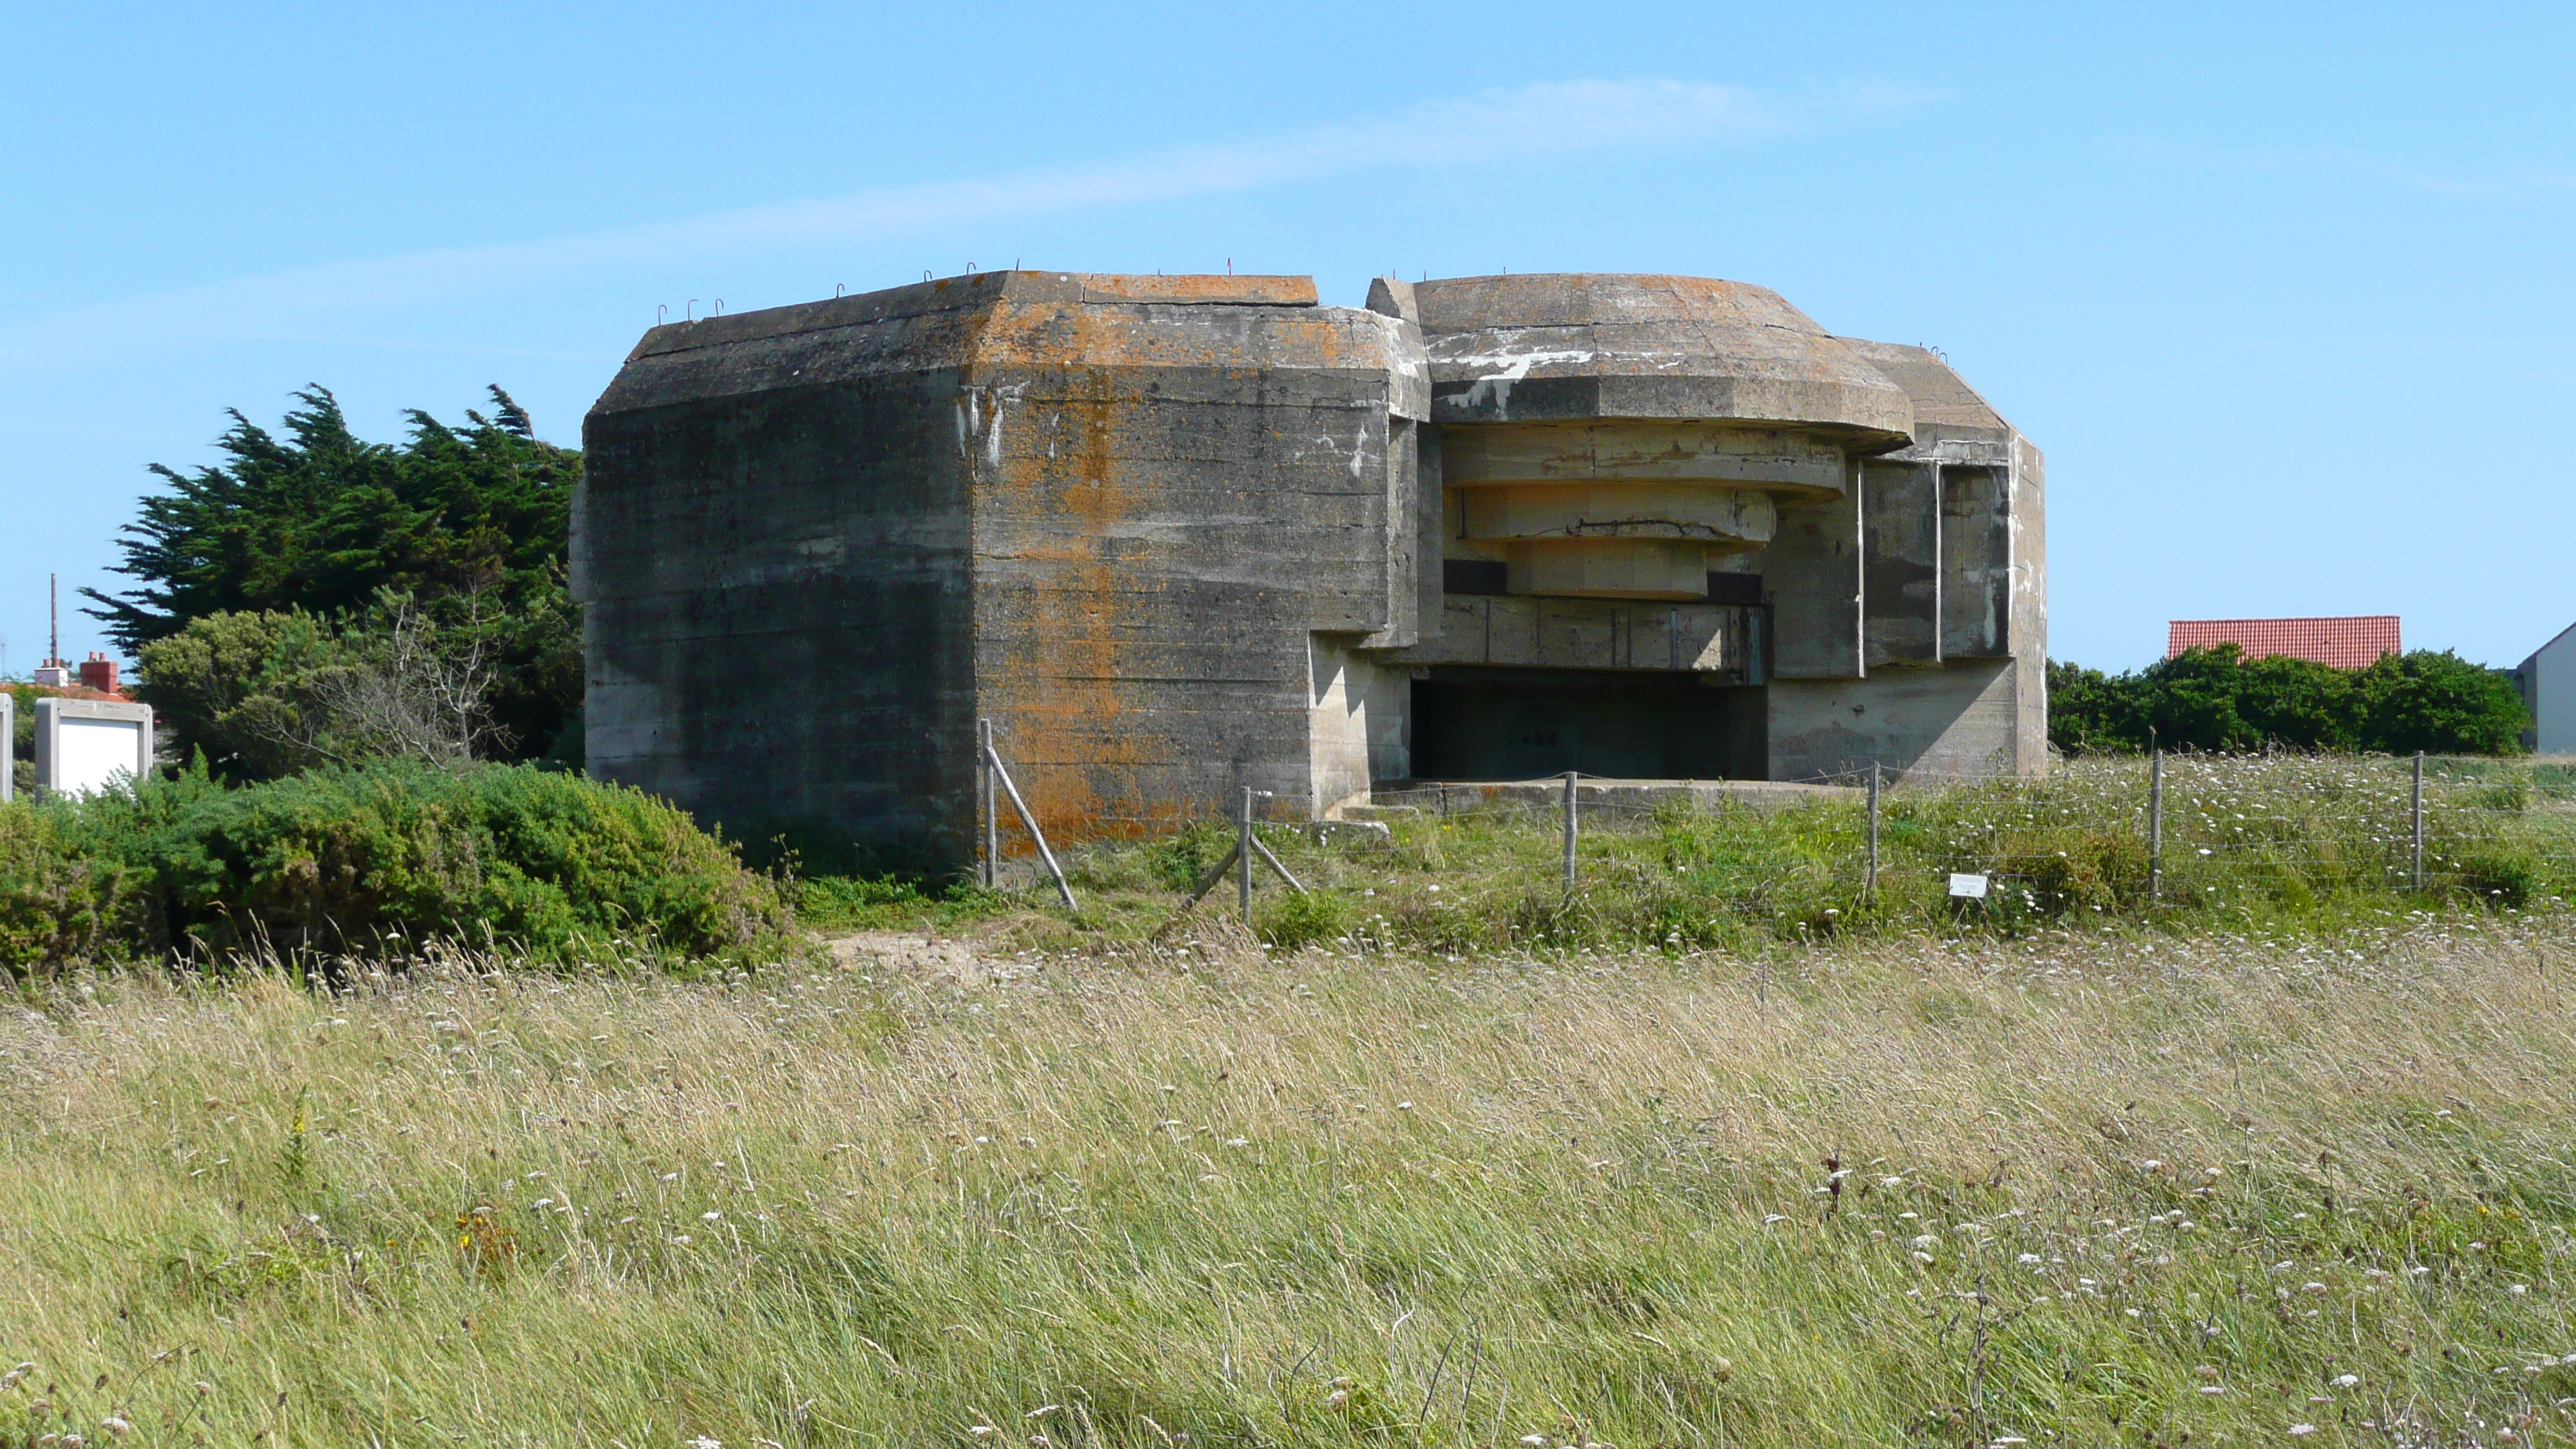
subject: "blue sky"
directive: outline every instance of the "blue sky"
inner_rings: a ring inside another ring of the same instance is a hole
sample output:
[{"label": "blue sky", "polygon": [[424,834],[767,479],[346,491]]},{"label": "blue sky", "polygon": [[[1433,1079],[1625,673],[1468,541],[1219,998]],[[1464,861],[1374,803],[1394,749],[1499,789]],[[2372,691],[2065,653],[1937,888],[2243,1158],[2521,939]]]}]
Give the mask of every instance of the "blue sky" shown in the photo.
[{"label": "blue sky", "polygon": [[[410,406],[453,419],[498,382],[563,442],[657,308],[740,311],[979,267],[1312,272],[1329,302],[1358,303],[1373,272],[1673,271],[1772,285],[1833,331],[1936,346],[2049,453],[2052,655],[2117,668],[2153,659],[2169,616],[2398,612],[2409,644],[2510,664],[2576,618],[2565,435],[2576,422],[2576,127],[2576,12],[2554,7],[2035,7],[1620,5],[979,6],[48,6],[1,2],[0,265],[15,298],[0,335],[0,629],[15,674],[43,652],[45,573],[103,586],[151,463],[201,464],[230,406],[272,425],[305,383],[334,388],[363,434],[393,438]],[[95,624],[66,605],[65,652],[101,647]]]}]

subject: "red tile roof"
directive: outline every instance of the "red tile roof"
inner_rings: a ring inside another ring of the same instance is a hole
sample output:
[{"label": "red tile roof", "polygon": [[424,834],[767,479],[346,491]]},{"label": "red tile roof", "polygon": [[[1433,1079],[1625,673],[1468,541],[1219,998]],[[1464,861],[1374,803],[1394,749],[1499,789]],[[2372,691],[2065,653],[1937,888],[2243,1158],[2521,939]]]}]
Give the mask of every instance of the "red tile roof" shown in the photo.
[{"label": "red tile roof", "polygon": [[2169,622],[2168,659],[2188,649],[2234,642],[2248,659],[2285,655],[2345,669],[2365,668],[2384,655],[2401,651],[2399,616],[2346,616],[2260,619],[2176,620]]}]

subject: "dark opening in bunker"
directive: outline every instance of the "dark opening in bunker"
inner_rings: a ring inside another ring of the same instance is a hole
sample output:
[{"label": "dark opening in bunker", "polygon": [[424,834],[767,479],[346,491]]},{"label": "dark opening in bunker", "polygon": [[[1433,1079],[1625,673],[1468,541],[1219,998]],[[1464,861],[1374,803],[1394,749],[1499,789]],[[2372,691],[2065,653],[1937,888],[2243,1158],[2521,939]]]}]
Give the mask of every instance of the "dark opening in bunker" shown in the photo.
[{"label": "dark opening in bunker", "polygon": [[1723,687],[1699,673],[1442,667],[1411,683],[1412,756],[1416,777],[1428,780],[1525,780],[1572,770],[1620,778],[1763,779],[1767,771],[1767,699],[1761,687]]}]

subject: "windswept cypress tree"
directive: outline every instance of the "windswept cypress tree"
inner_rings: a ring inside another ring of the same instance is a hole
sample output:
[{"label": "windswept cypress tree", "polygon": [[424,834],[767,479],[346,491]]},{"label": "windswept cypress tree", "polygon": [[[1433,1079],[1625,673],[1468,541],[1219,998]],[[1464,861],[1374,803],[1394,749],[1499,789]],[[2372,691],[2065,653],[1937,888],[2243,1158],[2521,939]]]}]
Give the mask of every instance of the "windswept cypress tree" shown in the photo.
[{"label": "windswept cypress tree", "polygon": [[299,394],[280,437],[235,412],[218,445],[224,461],[188,474],[154,464],[169,491],[142,500],[140,521],[122,529],[120,571],[139,586],[116,595],[85,589],[112,638],[133,654],[221,613],[302,613],[337,626],[358,625],[388,597],[407,596],[434,621],[484,632],[503,668],[490,705],[518,757],[543,753],[556,744],[578,711],[582,681],[579,624],[564,587],[570,500],[581,470],[579,453],[538,440],[527,413],[495,386],[491,416],[469,410],[467,427],[453,428],[418,410],[409,412],[410,437],[396,446],[356,438],[332,393],[317,385]]}]

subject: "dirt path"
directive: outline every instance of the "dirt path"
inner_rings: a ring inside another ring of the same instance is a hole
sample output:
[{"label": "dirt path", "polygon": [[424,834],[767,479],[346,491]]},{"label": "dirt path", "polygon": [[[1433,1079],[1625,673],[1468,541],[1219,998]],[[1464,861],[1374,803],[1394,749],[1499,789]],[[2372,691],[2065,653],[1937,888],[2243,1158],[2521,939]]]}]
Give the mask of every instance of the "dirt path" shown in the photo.
[{"label": "dirt path", "polygon": [[1013,967],[988,959],[969,941],[935,937],[919,931],[877,930],[824,938],[834,963],[844,969],[861,972],[898,972],[912,975],[945,977],[962,985],[981,985],[995,978],[1015,974]]}]

